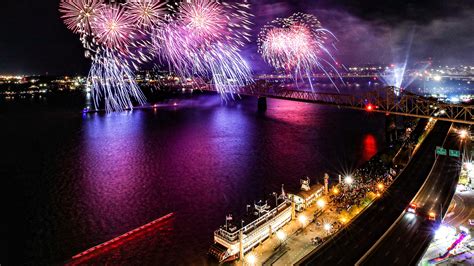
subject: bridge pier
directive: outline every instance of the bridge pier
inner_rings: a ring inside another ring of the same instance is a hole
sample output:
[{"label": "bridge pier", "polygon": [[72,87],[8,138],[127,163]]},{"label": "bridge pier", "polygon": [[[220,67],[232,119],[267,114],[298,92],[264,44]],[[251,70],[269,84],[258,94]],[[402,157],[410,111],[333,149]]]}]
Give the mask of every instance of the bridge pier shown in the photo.
[{"label": "bridge pier", "polygon": [[258,111],[265,112],[267,109],[267,98],[265,97],[258,97]]},{"label": "bridge pier", "polygon": [[396,116],[394,115],[386,115],[385,124],[385,128],[386,142],[388,143],[392,143],[392,142],[397,140],[397,127]]}]

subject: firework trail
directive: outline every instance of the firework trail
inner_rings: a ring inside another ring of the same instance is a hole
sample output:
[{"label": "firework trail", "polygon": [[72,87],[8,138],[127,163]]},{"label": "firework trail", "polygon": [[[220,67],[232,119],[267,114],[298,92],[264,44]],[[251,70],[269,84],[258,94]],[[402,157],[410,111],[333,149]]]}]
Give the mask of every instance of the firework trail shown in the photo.
[{"label": "firework trail", "polygon": [[101,99],[104,99],[106,110],[122,111],[128,109],[133,109],[133,99],[139,104],[144,104],[146,100],[142,92],[135,81],[135,76],[132,71],[123,61],[121,57],[117,55],[115,51],[106,49],[98,56],[98,59],[94,61],[90,71],[88,79],[92,87],[92,93],[95,105],[99,106]]},{"label": "firework trail", "polygon": [[133,76],[133,69],[137,70],[141,64],[149,62],[155,57],[183,79],[191,78],[195,80],[208,80],[225,98],[227,93],[235,92],[237,88],[253,83],[249,66],[240,55],[241,47],[250,39],[250,20],[249,5],[246,0],[240,3],[230,3],[213,0],[189,0],[168,5],[164,0],[139,0],[117,1],[93,0],[61,0],[60,11],[67,27],[75,33],[79,34],[86,52],[86,56],[92,59],[93,64],[88,77],[94,93],[94,100],[96,108],[103,99],[107,111],[115,111],[132,108],[132,102],[143,103],[144,99]]},{"label": "firework trail", "polygon": [[104,101],[107,112],[124,110],[133,107],[132,102],[144,104],[144,97],[135,80],[132,69],[138,69],[140,65],[152,59],[150,32],[162,23],[164,15],[166,2],[158,0],[133,0],[120,4],[115,2],[99,0],[61,0],[59,9],[66,25],[73,32],[79,34],[81,42],[86,50],[85,56],[92,59],[92,65],[88,79],[91,85],[94,96],[94,103],[97,109],[100,102]]},{"label": "firework trail", "polygon": [[153,40],[158,59],[169,66],[171,71],[175,72],[183,79],[195,76],[209,78],[218,92],[225,98],[227,93],[233,93],[239,87],[253,83],[249,66],[240,55],[240,48],[248,39],[250,27],[248,8],[248,4],[242,3],[233,4],[223,3],[212,0],[197,0],[185,2],[172,6],[174,16],[172,21],[155,32]]},{"label": "firework trail", "polygon": [[79,34],[81,43],[85,49],[85,57],[93,59],[100,49],[93,35],[91,25],[93,20],[104,6],[105,6],[102,0],[61,0],[59,10],[66,25],[73,33]]},{"label": "firework trail", "polygon": [[211,82],[219,93],[227,100],[229,93],[232,98],[238,88],[254,83],[253,82],[251,71],[248,65],[236,50],[223,48],[216,46],[205,55],[205,60],[208,64],[212,78]]},{"label": "firework trail", "polygon": [[333,45],[337,39],[330,31],[322,27],[318,19],[314,15],[300,13],[296,13],[287,18],[279,18],[269,23],[262,28],[257,42],[259,51],[265,61],[278,70],[284,70],[290,73],[296,82],[301,79],[307,78],[312,90],[314,90],[311,80],[311,75],[318,70],[323,71],[333,84],[337,87],[330,75],[329,72],[336,72],[342,82],[342,80],[335,66],[337,63],[334,57],[333,57],[327,44]]}]

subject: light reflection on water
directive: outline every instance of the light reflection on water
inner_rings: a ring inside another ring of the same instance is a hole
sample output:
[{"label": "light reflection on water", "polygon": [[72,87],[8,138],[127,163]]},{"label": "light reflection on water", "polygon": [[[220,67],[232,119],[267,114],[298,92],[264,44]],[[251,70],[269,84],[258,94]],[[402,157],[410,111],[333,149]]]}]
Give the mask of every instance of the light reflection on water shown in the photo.
[{"label": "light reflection on water", "polygon": [[[383,144],[384,115],[370,114],[316,105],[276,100],[268,100],[268,111],[264,114],[256,112],[256,99],[249,98],[236,102],[222,103],[217,96],[205,96],[194,99],[179,101],[177,107],[135,111],[109,115],[68,113],[53,118],[34,112],[21,114],[22,121],[33,121],[37,126],[56,133],[38,140],[49,155],[42,159],[49,168],[47,172],[36,172],[30,177],[36,180],[54,180],[54,182],[42,182],[41,188],[30,188],[25,179],[18,184],[19,188],[32,190],[33,198],[21,198],[27,209],[36,210],[29,218],[19,216],[19,221],[28,220],[23,243],[15,247],[24,250],[23,261],[62,262],[77,253],[171,212],[177,213],[171,230],[162,235],[164,245],[153,241],[148,245],[141,243],[124,251],[124,258],[135,258],[140,263],[167,265],[208,264],[207,250],[212,241],[213,231],[224,222],[225,215],[232,212],[236,216],[245,210],[245,205],[259,199],[270,198],[271,191],[278,191],[283,183],[287,190],[298,189],[300,177],[309,176],[315,181],[328,171],[332,177],[343,171],[349,171],[376,152]],[[136,250],[144,245],[149,247],[144,253]],[[12,114],[10,124],[15,124],[16,114]],[[57,136],[66,139],[59,142]],[[68,127],[57,127],[66,123]],[[40,230],[47,233],[36,234]]]}]

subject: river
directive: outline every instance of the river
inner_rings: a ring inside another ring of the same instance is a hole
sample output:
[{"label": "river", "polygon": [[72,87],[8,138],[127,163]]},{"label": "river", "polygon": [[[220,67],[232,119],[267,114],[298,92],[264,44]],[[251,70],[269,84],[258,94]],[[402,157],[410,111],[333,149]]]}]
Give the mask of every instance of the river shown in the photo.
[{"label": "river", "polygon": [[0,226],[7,236],[8,260],[17,263],[40,264],[63,263],[79,252],[174,211],[174,217],[164,229],[122,248],[104,261],[114,264],[205,265],[213,262],[205,255],[213,237],[213,231],[225,222],[225,216],[230,213],[237,216],[245,210],[245,206],[259,199],[271,199],[271,191],[279,191],[282,183],[288,191],[298,189],[300,177],[310,176],[313,182],[320,181],[326,171],[333,179],[339,173],[348,173],[380,150],[384,144],[384,115],[311,104],[268,99],[268,110],[264,113],[257,113],[257,100],[253,97],[223,103],[217,95],[201,95],[193,97],[178,98],[162,103],[158,108],[111,114],[82,114],[80,101],[25,100],[0,102],[0,117],[2,148],[1,167],[2,187],[7,188],[6,211]]}]

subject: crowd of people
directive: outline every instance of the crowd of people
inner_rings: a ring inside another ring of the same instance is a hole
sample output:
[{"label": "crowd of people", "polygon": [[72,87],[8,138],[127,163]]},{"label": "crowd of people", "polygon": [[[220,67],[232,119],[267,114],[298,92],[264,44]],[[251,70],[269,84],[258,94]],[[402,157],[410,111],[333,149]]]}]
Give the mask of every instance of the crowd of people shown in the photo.
[{"label": "crowd of people", "polygon": [[[340,184],[334,188],[330,197],[331,201],[336,208],[338,212],[345,210],[349,211],[352,206],[358,206],[363,204],[366,199],[369,192],[373,192],[375,195],[382,192],[385,188],[389,186],[397,172],[396,170],[384,164],[378,155],[376,156],[363,167],[356,170],[352,176],[344,178]],[[352,182],[347,182],[349,177]]]},{"label": "crowd of people", "polygon": [[[340,181],[338,185],[333,187],[330,199],[337,212],[340,212],[344,210],[349,211],[355,206],[362,206],[367,200],[369,194],[371,191],[373,196],[379,196],[392,182],[394,178],[401,169],[396,165],[394,165],[391,161],[387,163],[381,158],[387,154],[379,153],[373,157],[361,167],[356,170],[352,175],[345,177],[339,177]],[[424,129],[426,123],[420,121],[419,125],[413,122],[406,125],[407,130],[405,131],[409,134],[403,134],[398,140],[402,146],[415,144],[423,131],[418,129]]]}]

